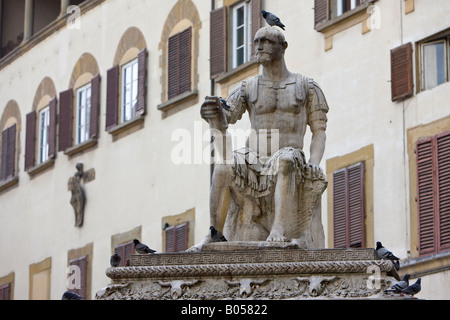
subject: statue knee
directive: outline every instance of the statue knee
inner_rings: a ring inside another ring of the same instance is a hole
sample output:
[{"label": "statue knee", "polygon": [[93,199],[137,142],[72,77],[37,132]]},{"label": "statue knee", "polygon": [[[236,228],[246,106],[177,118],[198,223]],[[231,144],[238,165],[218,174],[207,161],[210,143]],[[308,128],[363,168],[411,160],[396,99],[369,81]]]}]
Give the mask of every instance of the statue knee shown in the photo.
[{"label": "statue knee", "polygon": [[278,173],[281,174],[286,175],[291,173],[294,169],[295,161],[293,157],[289,155],[281,155],[278,160],[279,161],[278,166],[279,164]]}]

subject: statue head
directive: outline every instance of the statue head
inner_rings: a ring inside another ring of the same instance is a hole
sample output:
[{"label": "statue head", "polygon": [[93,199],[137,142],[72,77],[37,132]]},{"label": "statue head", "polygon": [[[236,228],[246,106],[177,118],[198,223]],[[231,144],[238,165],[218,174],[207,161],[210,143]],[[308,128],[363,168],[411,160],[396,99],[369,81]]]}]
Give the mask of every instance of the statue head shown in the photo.
[{"label": "statue head", "polygon": [[268,64],[274,60],[278,60],[283,59],[286,48],[287,50],[288,44],[282,32],[276,28],[272,27],[264,27],[259,29],[255,35],[254,43],[255,45],[255,51],[257,62],[263,65],[263,66]]}]

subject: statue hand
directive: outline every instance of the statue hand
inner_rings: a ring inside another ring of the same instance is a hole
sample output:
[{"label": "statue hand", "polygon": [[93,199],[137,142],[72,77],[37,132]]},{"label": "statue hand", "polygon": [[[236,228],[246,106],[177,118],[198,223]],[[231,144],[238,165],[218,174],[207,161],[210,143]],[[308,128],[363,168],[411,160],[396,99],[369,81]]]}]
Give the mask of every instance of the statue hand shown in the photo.
[{"label": "statue hand", "polygon": [[220,101],[218,98],[214,97],[206,97],[206,101],[202,104],[200,112],[201,113],[201,117],[207,121],[211,119],[215,119],[219,115],[222,110],[221,109]]},{"label": "statue hand", "polygon": [[311,178],[312,179],[319,179],[323,178],[323,172],[319,165],[313,162],[308,162],[306,166],[306,176]]}]

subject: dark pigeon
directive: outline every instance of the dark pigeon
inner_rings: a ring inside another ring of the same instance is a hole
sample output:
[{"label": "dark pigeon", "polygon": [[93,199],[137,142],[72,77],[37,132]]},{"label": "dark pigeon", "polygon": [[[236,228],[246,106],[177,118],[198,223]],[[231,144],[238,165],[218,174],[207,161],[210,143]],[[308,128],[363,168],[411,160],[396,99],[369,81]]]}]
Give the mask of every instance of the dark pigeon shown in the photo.
[{"label": "dark pigeon", "polygon": [[156,252],[155,250],[151,249],[146,245],[140,242],[139,240],[135,239],[133,241],[135,245],[135,249],[137,253],[142,254],[151,254]]},{"label": "dark pigeon", "polygon": [[64,293],[62,297],[62,300],[84,300],[81,296],[75,293],[68,291],[64,292]]},{"label": "dark pigeon", "polygon": [[406,294],[413,296],[421,291],[421,278],[418,278],[416,282],[413,284],[405,288],[400,292]]},{"label": "dark pigeon", "polygon": [[277,26],[284,30],[285,30],[285,26],[276,15],[273,14],[264,10],[262,10],[262,13],[263,17],[270,26]]},{"label": "dark pigeon", "polygon": [[410,275],[408,274],[406,274],[401,281],[396,283],[389,289],[385,290],[385,292],[390,292],[399,293],[404,289],[409,286],[409,281]]},{"label": "dark pigeon", "polygon": [[118,267],[120,265],[121,259],[120,254],[119,256],[116,252],[115,254],[111,256],[110,261],[111,267]]},{"label": "dark pigeon", "polygon": [[381,242],[378,241],[377,244],[376,251],[380,259],[385,259],[394,261],[395,260],[400,260],[399,258],[395,256],[392,252],[388,250],[383,246]]},{"label": "dark pigeon", "polygon": [[211,235],[212,242],[226,242],[227,240],[223,235],[223,234],[215,229],[214,226],[212,226],[210,227]]}]

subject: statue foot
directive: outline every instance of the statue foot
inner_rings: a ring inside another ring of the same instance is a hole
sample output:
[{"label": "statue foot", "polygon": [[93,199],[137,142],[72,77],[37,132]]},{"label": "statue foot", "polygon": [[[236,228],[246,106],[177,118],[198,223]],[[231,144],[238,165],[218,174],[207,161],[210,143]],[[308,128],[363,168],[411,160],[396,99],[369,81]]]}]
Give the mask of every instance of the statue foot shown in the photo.
[{"label": "statue foot", "polygon": [[283,237],[282,233],[276,230],[272,230],[272,231],[269,236],[266,240],[266,241],[271,242],[289,242],[290,240],[284,236]]}]

